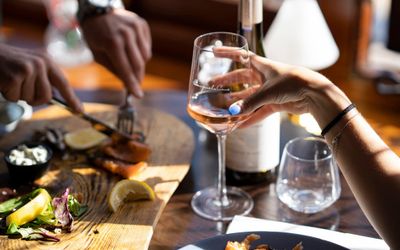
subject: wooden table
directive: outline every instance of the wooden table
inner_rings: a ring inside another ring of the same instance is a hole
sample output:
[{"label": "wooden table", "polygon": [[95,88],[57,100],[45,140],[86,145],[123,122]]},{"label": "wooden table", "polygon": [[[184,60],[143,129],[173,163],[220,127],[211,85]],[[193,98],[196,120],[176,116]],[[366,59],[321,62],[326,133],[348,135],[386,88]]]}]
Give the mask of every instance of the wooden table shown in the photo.
[{"label": "wooden table", "polygon": [[[191,169],[165,208],[156,227],[149,248],[153,250],[164,249],[173,249],[178,246],[182,246],[198,240],[224,233],[226,229],[227,223],[215,222],[203,219],[196,215],[190,207],[190,199],[196,191],[214,184],[216,180],[217,162],[217,150],[215,137],[199,128],[186,112],[186,91],[147,91],[145,97],[142,101],[142,105],[152,107],[172,114],[181,119],[193,129],[196,138],[195,149],[191,164]],[[374,237],[379,237],[362,212],[344,179],[342,177],[342,193],[340,199],[330,208],[315,215],[305,215],[293,212],[279,202],[275,192],[275,185],[260,185],[243,187],[254,198],[255,206],[249,216],[288,222]],[[381,109],[375,105],[372,109],[369,103],[358,100],[361,111],[371,121],[378,132],[395,151],[399,153],[400,145],[400,126],[398,122],[398,110]],[[112,104],[118,104],[121,99],[121,92],[117,90],[79,90],[78,95],[84,102],[98,102]],[[283,119],[281,133],[281,148],[291,138],[305,134],[304,130],[291,124],[288,120]],[[380,113],[381,123],[374,117],[375,113]]]},{"label": "wooden table", "polygon": [[[149,249],[155,250],[160,249],[173,249],[178,246],[182,246],[194,241],[224,233],[228,224],[202,219],[193,212],[190,206],[190,199],[196,191],[214,184],[217,171],[217,154],[216,141],[213,135],[206,132],[198,127],[185,111],[186,93],[182,91],[147,91],[143,104],[171,113],[183,120],[194,130],[196,139],[196,147],[189,172],[167,205],[156,227]],[[346,182],[342,176],[342,193],[340,199],[331,207],[326,210],[315,215],[305,215],[291,211],[279,201],[275,192],[275,184],[244,187],[246,191],[250,193],[255,202],[255,207],[249,216],[274,220],[290,222],[305,225],[374,237],[379,237],[363,214]],[[385,122],[379,123],[371,118],[374,125],[390,146],[398,152],[400,148],[400,128],[396,116],[391,117],[391,110],[381,111],[382,116],[386,117]],[[111,103],[119,102],[119,91],[79,91],[79,96],[84,100]],[[281,132],[281,149],[286,142],[292,138],[306,133],[303,129],[293,125],[287,120],[283,118]],[[363,104],[360,111],[363,112]],[[366,111],[368,115],[373,113]]]}]

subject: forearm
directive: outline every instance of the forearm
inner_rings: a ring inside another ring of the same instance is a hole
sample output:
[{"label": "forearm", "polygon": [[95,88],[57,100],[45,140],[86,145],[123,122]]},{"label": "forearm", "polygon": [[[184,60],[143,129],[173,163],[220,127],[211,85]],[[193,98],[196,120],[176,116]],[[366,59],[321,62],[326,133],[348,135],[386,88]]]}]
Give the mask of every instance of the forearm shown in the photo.
[{"label": "forearm", "polygon": [[[334,155],[343,174],[358,202],[368,218],[378,232],[393,249],[400,249],[400,240],[398,237],[398,232],[400,228],[400,199],[397,197],[400,192],[400,160],[388,147],[370,126],[364,118],[354,109],[344,116],[325,136],[327,141],[333,150]],[[318,98],[313,99],[319,101],[318,106],[312,109],[317,120],[322,127],[326,126],[338,113],[350,104],[348,100],[340,90],[332,88],[329,93],[324,93]]]},{"label": "forearm", "polygon": [[254,57],[251,62],[256,71],[263,72],[264,76],[268,76],[270,71],[278,75],[266,82],[260,91],[232,107],[238,108],[241,112],[252,111],[260,107],[252,117],[258,114],[268,114],[279,111],[286,111],[294,113],[303,113],[308,112],[312,114],[324,132],[325,137],[331,148],[341,170],[361,207],[375,228],[388,244],[394,249],[400,249],[400,239],[398,235],[400,228],[400,158],[394,154],[369,125],[357,110],[351,107],[351,102],[343,92],[328,79],[322,75],[308,69],[280,64],[260,57]]},{"label": "forearm", "polygon": [[[358,115],[352,119],[348,125],[343,131],[335,147],[334,152],[337,161],[349,185],[361,207],[370,221],[381,236],[393,249],[400,249],[400,240],[398,237],[398,232],[400,228],[400,202],[398,195],[400,192],[400,164],[399,159],[378,136],[361,115]],[[328,142],[331,143],[336,134],[334,130],[326,136]]]}]

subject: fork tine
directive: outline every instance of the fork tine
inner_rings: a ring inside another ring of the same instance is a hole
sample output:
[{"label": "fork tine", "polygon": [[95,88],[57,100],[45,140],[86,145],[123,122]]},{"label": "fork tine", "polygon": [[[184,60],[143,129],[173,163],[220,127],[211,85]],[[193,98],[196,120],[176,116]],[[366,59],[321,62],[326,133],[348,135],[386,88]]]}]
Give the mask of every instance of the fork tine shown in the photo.
[{"label": "fork tine", "polygon": [[117,121],[117,128],[124,133],[133,134],[134,130],[135,112],[135,111],[132,105],[133,97],[129,94],[127,93],[124,105],[120,107],[118,114]]},{"label": "fork tine", "polygon": [[116,126],[118,130],[121,130],[121,116],[120,118],[121,114],[120,115],[121,110],[120,112],[119,110],[117,120],[117,125]]},{"label": "fork tine", "polygon": [[129,127],[128,129],[130,134],[134,133],[133,132],[134,127],[134,123],[135,117],[133,109],[132,112],[129,113],[129,124],[128,122]]},{"label": "fork tine", "polygon": [[125,120],[126,124],[125,125],[126,127],[125,128],[128,133],[130,133],[130,120],[128,115]]},{"label": "fork tine", "polygon": [[128,132],[127,129],[127,120],[125,116],[123,118],[123,126],[122,126],[124,131],[127,132]]}]

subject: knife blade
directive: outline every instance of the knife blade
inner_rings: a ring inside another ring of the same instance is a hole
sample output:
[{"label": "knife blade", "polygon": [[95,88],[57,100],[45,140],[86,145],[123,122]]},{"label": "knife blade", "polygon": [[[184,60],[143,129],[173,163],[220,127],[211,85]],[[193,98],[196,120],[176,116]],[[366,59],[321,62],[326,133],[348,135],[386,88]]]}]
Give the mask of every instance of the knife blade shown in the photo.
[{"label": "knife blade", "polygon": [[133,139],[133,137],[123,132],[118,130],[115,128],[96,118],[88,114],[83,112],[81,113],[77,113],[72,110],[65,101],[64,101],[59,98],[55,97],[54,96],[50,102],[50,103],[56,105],[65,109],[71,112],[72,114],[77,116],[91,123],[92,127],[100,132],[101,132],[109,136],[110,136],[114,133],[115,133],[122,137],[126,139],[131,140]]}]

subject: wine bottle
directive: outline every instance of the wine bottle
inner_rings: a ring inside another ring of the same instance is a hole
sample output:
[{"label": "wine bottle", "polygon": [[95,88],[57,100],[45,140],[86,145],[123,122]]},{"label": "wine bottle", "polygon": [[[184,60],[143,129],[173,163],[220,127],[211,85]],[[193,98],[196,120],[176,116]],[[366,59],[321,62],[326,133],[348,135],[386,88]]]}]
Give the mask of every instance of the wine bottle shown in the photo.
[{"label": "wine bottle", "polygon": [[[280,113],[275,113],[258,123],[247,128],[237,129],[228,135],[226,143],[226,176],[228,185],[250,185],[260,183],[269,183],[275,181],[275,170],[279,163],[280,124]],[[263,44],[263,0],[240,0],[238,18],[238,33],[246,37],[251,51],[261,56],[265,56]]]}]

